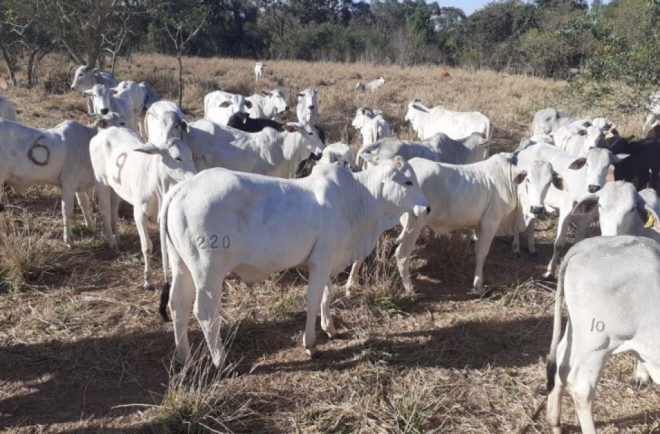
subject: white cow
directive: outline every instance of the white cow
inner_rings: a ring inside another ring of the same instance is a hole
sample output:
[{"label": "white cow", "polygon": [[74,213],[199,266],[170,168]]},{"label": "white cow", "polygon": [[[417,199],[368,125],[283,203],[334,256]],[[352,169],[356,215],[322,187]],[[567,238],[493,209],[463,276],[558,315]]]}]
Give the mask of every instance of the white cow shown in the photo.
[{"label": "white cow", "polygon": [[[593,416],[593,407],[598,383],[608,359],[614,354],[631,351],[636,353],[655,383],[660,382],[660,352],[658,344],[660,321],[656,308],[660,303],[660,245],[652,240],[632,236],[593,237],[578,243],[569,250],[561,264],[557,287],[552,341],[547,363],[548,397],[546,418],[554,434],[561,434],[560,424],[562,392],[568,386],[572,395],[582,432],[586,434],[596,434]],[[561,335],[562,297],[565,292],[568,319],[563,339]]]},{"label": "white cow", "polygon": [[251,103],[251,108],[247,111],[252,119],[259,119],[263,118],[268,119],[274,119],[276,115],[282,114],[289,110],[284,93],[280,90],[274,90],[267,92],[264,91],[260,94],[255,94],[244,99]]},{"label": "white cow", "polygon": [[233,128],[224,127],[208,121],[202,120],[190,124],[185,139],[194,155],[195,165],[199,171],[214,167],[221,167],[237,171],[260,174],[283,178],[289,178],[295,175],[298,164],[312,153],[321,156],[324,146],[315,129],[306,125],[294,123],[285,124],[282,131],[277,131],[271,128],[267,128],[257,133],[244,132]]},{"label": "white cow", "polygon": [[161,148],[145,143],[137,133],[126,128],[111,127],[101,131],[91,140],[89,147],[99,204],[99,209],[103,222],[104,231],[111,249],[117,249],[117,215],[120,198],[133,205],[134,215],[145,263],[144,278],[144,285],[146,289],[152,286],[151,275],[150,258],[152,251],[152,243],[148,236],[147,227],[147,220],[156,221],[162,199],[170,187],[196,173],[192,160],[192,155],[186,144],[179,139],[169,139]]},{"label": "white cow", "polygon": [[491,140],[494,130],[492,123],[487,117],[479,112],[456,112],[448,110],[441,106],[437,106],[431,109],[423,105],[417,98],[409,103],[405,120],[410,122],[420,140],[427,139],[440,131],[455,140],[459,140],[469,136],[474,133],[481,133],[489,140]]},{"label": "white cow", "polygon": [[246,106],[249,110],[252,106],[252,103],[248,101],[241,95],[237,95],[222,91],[215,91],[208,94],[204,98],[204,119],[211,121],[219,125],[227,125],[229,119],[233,114],[241,112],[246,112]]},{"label": "white cow", "polygon": [[[572,212],[575,204],[584,197],[601,189],[605,183],[610,164],[617,164],[628,156],[623,154],[615,155],[608,150],[600,148],[593,148],[588,151],[586,157],[576,158],[570,155],[554,146],[543,143],[539,143],[522,150],[518,155],[519,165],[524,166],[535,160],[547,161],[552,164],[553,169],[563,178],[563,190],[551,187],[545,199],[544,204],[549,211],[557,210],[559,214],[553,255],[544,277],[549,278],[553,276],[564,245],[569,223],[575,223],[577,228],[575,238],[576,242],[582,240],[586,234],[586,230],[595,217],[593,213],[586,215],[577,215]],[[532,230],[535,223],[531,222]]]},{"label": "white cow", "polygon": [[412,142],[404,141],[394,138],[385,138],[361,148],[357,154],[356,164],[360,165],[360,158],[369,161],[377,161],[390,159],[398,155],[408,160],[415,157],[425,158],[433,161],[454,164],[467,164],[482,161],[488,157],[488,141],[478,132],[462,140],[453,140],[443,133],[438,133],[430,138],[421,142]]},{"label": "white cow", "polygon": [[590,125],[586,127],[574,124],[569,124],[558,129],[555,133],[554,137],[556,146],[570,155],[576,157],[585,157],[589,149],[597,147],[598,143],[604,139],[604,133],[600,128],[594,125]]},{"label": "white cow", "polygon": [[113,125],[125,124],[125,120],[117,115],[111,114],[101,118],[94,125],[86,126],[74,121],[66,121],[51,129],[36,129],[13,122],[0,119],[0,135],[3,139],[0,148],[0,186],[6,182],[15,192],[20,193],[30,186],[45,184],[62,187],[62,212],[64,229],[63,234],[64,241],[70,248],[74,244],[71,230],[74,196],[76,196],[84,217],[87,227],[93,227],[87,192],[94,184],[89,154],[89,144],[92,137],[97,133],[98,129]]},{"label": "white cow", "polygon": [[83,91],[91,89],[96,84],[102,84],[109,88],[117,86],[117,82],[113,74],[107,71],[96,72],[96,70],[91,67],[85,65],[78,67],[75,73],[71,88],[73,90]]},{"label": "white cow", "polygon": [[183,134],[188,131],[188,118],[181,110],[179,106],[175,102],[161,100],[152,104],[147,111],[145,117],[145,134],[148,141],[158,146],[164,143],[170,138],[184,138]]},{"label": "white cow", "polygon": [[0,119],[3,119],[11,121],[18,122],[18,119],[16,109],[13,103],[5,98],[0,96]]},{"label": "white cow", "polygon": [[297,94],[297,103],[296,110],[298,121],[302,123],[308,123],[315,126],[319,110],[317,94],[318,96],[318,89],[308,88]]},{"label": "white cow", "polygon": [[356,116],[352,122],[352,126],[360,131],[363,139],[363,146],[365,146],[375,142],[380,139],[387,137],[391,137],[392,135],[389,123],[383,118],[381,110],[373,110],[367,107],[361,107],[356,111]]},{"label": "white cow", "polygon": [[535,113],[531,130],[532,136],[545,135],[549,135],[551,134],[564,125],[571,123],[577,119],[574,117],[553,108],[547,108],[539,110]]},{"label": "white cow", "polygon": [[355,164],[356,158],[354,149],[347,144],[340,142],[336,142],[325,147],[320,160],[319,163],[330,164],[334,164],[344,168],[350,171],[356,172],[360,169]]},{"label": "white cow", "polygon": [[[434,162],[420,157],[408,161],[417,175],[420,186],[431,206],[431,213],[423,218],[414,219],[407,215],[402,219],[403,229],[397,240],[399,244],[395,253],[398,268],[407,291],[413,291],[409,270],[410,256],[416,241],[423,228],[429,226],[438,236],[456,228],[474,228],[477,239],[475,247],[476,261],[473,291],[478,294],[484,294],[483,267],[494,236],[498,234],[512,234],[520,231],[524,221],[529,221],[538,213],[543,211],[544,196],[552,182],[559,184],[559,180],[550,164],[527,165],[526,170],[520,170],[516,167],[514,154],[497,154],[484,161],[468,165],[453,165]],[[527,179],[529,184],[522,188],[518,187]]]},{"label": "white cow", "polygon": [[262,79],[266,66],[267,65],[261,62],[257,62],[255,65],[254,71],[255,75],[255,81],[258,81],[261,77]]},{"label": "white cow", "polygon": [[114,96],[117,92],[113,89],[101,84],[95,84],[92,88],[83,92],[86,95],[90,96],[92,100],[93,114],[106,114],[110,112],[114,112],[118,113],[128,121],[130,127],[138,132],[138,115],[133,105],[132,99],[128,93],[123,93],[122,96]]},{"label": "white cow", "polygon": [[322,328],[331,338],[337,335],[329,310],[332,294],[331,278],[339,273],[349,264],[368,255],[374,248],[377,239],[382,232],[394,226],[402,213],[410,212],[417,216],[425,215],[430,211],[410,166],[398,157],[391,162],[366,171],[354,174],[333,165],[317,165],[308,178],[293,180],[283,180],[219,169],[206,170],[173,188],[165,199],[160,218],[164,265],[166,270],[168,257],[172,273],[172,285],[164,284],[160,311],[166,321],[168,299],[174,323],[177,361],[185,362],[190,352],[187,335],[188,319],[192,309],[203,331],[215,365],[219,367],[224,364],[226,353],[220,338],[220,304],[223,282],[227,274],[234,273],[249,284],[261,281],[273,273],[293,267],[304,267],[309,270],[307,316],[303,344],[311,357],[320,355],[316,345],[315,326],[317,314],[320,306]]},{"label": "white cow", "polygon": [[365,84],[358,82],[356,85],[356,90],[361,91],[369,91],[374,92],[385,84],[385,80],[382,76],[377,79],[369,82]]}]

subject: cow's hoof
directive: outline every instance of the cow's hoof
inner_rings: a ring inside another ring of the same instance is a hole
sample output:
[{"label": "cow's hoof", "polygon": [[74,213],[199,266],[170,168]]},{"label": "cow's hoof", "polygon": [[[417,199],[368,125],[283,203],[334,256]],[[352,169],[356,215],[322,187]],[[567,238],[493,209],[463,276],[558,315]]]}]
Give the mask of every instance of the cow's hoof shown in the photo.
[{"label": "cow's hoof", "polygon": [[153,290],[155,289],[155,285],[153,283],[149,282],[145,282],[144,285],[144,289],[147,290]]},{"label": "cow's hoof", "polygon": [[514,251],[513,254],[516,259],[521,259],[522,257],[520,251]]},{"label": "cow's hoof", "polygon": [[529,251],[528,253],[530,257],[534,258],[538,258],[538,253],[535,251]]},{"label": "cow's hoof", "polygon": [[481,298],[482,297],[490,291],[490,288],[486,286],[485,287],[480,290],[481,289],[473,288],[471,291],[467,292],[471,295],[475,295]]},{"label": "cow's hoof", "polygon": [[310,358],[315,359],[320,357],[322,353],[315,347],[311,348],[307,348],[306,351]]},{"label": "cow's hoof", "polygon": [[650,378],[645,378],[635,377],[630,381],[630,385],[635,388],[638,389],[646,388],[652,384],[652,382]]},{"label": "cow's hoof", "polygon": [[551,282],[555,282],[556,280],[554,273],[550,272],[546,272],[543,276],[543,280],[546,281]]}]

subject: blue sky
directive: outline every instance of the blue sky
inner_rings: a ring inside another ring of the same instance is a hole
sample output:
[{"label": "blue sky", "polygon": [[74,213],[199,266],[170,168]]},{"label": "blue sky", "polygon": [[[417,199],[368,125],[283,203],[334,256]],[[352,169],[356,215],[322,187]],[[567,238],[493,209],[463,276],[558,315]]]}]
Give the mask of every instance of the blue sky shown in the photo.
[{"label": "blue sky", "polygon": [[[436,2],[442,7],[446,7],[450,6],[457,7],[461,9],[468,15],[487,4],[494,0],[431,0],[427,0],[427,3],[431,3]],[[608,1],[604,1],[603,3],[608,3]],[[588,2],[591,3],[591,1]]]}]

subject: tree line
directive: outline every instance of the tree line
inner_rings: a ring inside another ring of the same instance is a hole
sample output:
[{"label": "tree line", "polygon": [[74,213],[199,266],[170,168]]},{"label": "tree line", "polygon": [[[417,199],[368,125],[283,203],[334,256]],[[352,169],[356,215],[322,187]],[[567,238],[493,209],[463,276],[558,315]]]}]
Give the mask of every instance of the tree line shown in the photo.
[{"label": "tree line", "polygon": [[39,62],[51,51],[66,51],[77,63],[113,69],[117,57],[137,52],[157,52],[173,55],[180,60],[183,55],[240,57],[259,59],[286,59],[367,62],[407,65],[426,63],[475,68],[484,68],[556,78],[568,78],[578,69],[596,80],[615,79],[632,83],[655,83],[659,80],[660,8],[657,0],[614,0],[605,5],[595,0],[590,9],[586,0],[536,0],[530,3],[519,0],[494,1],[468,16],[460,9],[420,0],[373,0],[369,2],[344,0],[0,0],[0,53],[11,82],[20,66],[25,66],[28,85],[33,85]]}]

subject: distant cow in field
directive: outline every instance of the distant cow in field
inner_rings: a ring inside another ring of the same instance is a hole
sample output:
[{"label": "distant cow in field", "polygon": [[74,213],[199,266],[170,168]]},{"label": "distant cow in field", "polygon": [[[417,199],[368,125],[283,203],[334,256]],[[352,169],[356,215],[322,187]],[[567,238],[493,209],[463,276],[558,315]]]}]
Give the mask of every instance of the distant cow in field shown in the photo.
[{"label": "distant cow in field", "polygon": [[444,70],[440,70],[438,73],[437,78],[438,76],[438,80],[445,80],[451,78],[451,76],[448,71]]}]

